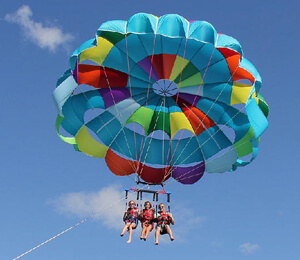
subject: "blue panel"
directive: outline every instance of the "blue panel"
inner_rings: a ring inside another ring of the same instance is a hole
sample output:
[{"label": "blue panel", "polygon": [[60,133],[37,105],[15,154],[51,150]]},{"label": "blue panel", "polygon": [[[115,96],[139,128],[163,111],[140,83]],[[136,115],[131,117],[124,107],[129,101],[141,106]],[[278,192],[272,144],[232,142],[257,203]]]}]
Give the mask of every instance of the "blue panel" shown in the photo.
[{"label": "blue panel", "polygon": [[134,62],[138,62],[142,60],[146,57],[148,56],[148,55],[138,35],[132,34],[122,39],[124,40],[119,41],[115,46],[126,54],[126,56],[128,55]]},{"label": "blue panel", "polygon": [[172,146],[170,158],[174,155],[174,157],[171,163],[173,165],[188,164],[196,162],[200,162],[204,160],[203,154],[201,149],[199,149],[199,144],[195,136],[190,138],[182,139],[178,141],[179,140],[173,140],[172,142]]},{"label": "blue panel", "polygon": [[157,20],[157,18],[152,15],[144,13],[139,13],[134,15],[128,20],[127,27],[127,33],[154,33],[156,28]]},{"label": "blue panel", "polygon": [[215,29],[210,23],[203,21],[196,21],[190,24],[189,34],[189,38],[194,38],[198,40],[206,42],[211,43],[214,45],[216,40],[217,34],[216,30]]},{"label": "blue panel", "polygon": [[221,34],[219,34],[218,37],[217,43],[217,47],[225,47],[234,50],[239,53],[243,56],[243,51],[241,46],[239,42],[235,39],[227,35]]},{"label": "blue panel", "polygon": [[151,138],[151,134],[145,139],[145,143],[142,151],[141,162],[143,163],[145,162],[149,164],[154,164],[165,165],[166,163],[167,158],[168,154],[169,140],[163,140],[155,139]]},{"label": "blue panel", "polygon": [[268,126],[268,122],[265,116],[259,107],[255,99],[251,99],[246,105],[246,109],[249,119],[250,122],[255,134],[255,137],[258,138],[265,130]]},{"label": "blue panel", "polygon": [[187,20],[180,16],[175,14],[168,14],[159,18],[158,27],[157,33],[159,34],[176,37],[177,36],[185,37],[187,36],[186,32],[189,24]]},{"label": "blue panel", "polygon": [[197,103],[196,107],[200,109],[203,112],[217,124],[222,125],[226,125],[232,128],[235,132],[236,137],[235,138],[235,143],[239,140],[249,131],[250,125],[247,115],[233,107],[228,106],[224,104],[216,102],[203,98]]},{"label": "blue panel", "polygon": [[128,74],[128,70],[130,71],[130,75],[142,80],[147,81],[148,81],[149,77],[149,75],[137,65],[136,64],[135,62],[130,59],[129,58],[129,70],[128,68],[128,63],[127,54],[115,47],[114,46],[107,56],[104,62],[103,61],[103,66],[107,66],[107,67],[115,69]]},{"label": "blue panel", "polygon": [[227,63],[224,59],[214,63],[212,61],[209,63],[209,67],[206,69],[205,67],[201,72],[201,73],[203,80],[206,84],[215,83],[219,82],[226,83],[228,82],[230,85],[232,82],[232,77],[229,69]]},{"label": "blue panel", "polygon": [[[221,61],[223,61],[223,63],[221,63],[225,66],[221,68],[226,70],[224,71],[229,71],[228,68],[227,63],[224,58],[224,56],[212,45],[207,43],[203,45],[193,57],[191,61],[196,68],[203,73],[202,77],[205,72],[205,71],[208,66],[213,66]],[[221,82],[223,81],[215,80],[212,82]]]},{"label": "blue panel", "polygon": [[232,86],[229,84],[225,83],[221,83],[219,84],[210,84],[208,85],[206,84],[202,86],[203,90],[203,96],[211,99],[220,102],[230,105],[231,98],[231,94]]},{"label": "blue panel", "polygon": [[109,21],[104,23],[98,28],[97,35],[99,36],[101,33],[101,31],[109,31],[118,32],[124,34],[125,34],[126,24],[128,22],[121,20],[112,20],[114,21]]},{"label": "blue panel", "polygon": [[[161,47],[162,45],[161,53],[168,54],[172,54],[177,55],[179,51],[180,47],[185,45],[185,38],[170,38],[165,36],[161,36]],[[182,43],[183,41],[183,45]]]},{"label": "blue panel", "polygon": [[196,137],[201,145],[201,149],[206,160],[212,156],[216,154],[221,150],[232,145],[228,138],[224,135],[222,131],[220,131],[218,126],[214,126],[209,128],[198,136]]}]

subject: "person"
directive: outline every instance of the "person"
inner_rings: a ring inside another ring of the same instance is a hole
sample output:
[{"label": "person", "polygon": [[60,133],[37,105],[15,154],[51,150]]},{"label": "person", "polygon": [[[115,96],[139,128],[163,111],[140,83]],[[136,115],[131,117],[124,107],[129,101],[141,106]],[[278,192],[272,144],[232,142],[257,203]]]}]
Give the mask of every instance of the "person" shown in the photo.
[{"label": "person", "polygon": [[131,243],[132,237],[132,231],[137,227],[138,219],[139,211],[138,213],[138,208],[136,207],[136,203],[132,200],[130,201],[129,202],[129,207],[125,212],[123,218],[125,225],[120,235],[121,237],[124,236],[125,233],[128,229],[129,237],[127,243]]},{"label": "person", "polygon": [[156,224],[155,241],[155,245],[158,245],[159,241],[159,236],[162,234],[166,234],[167,232],[169,236],[171,241],[175,240],[174,239],[170,225],[170,224],[174,225],[175,223],[175,221],[171,213],[165,210],[165,205],[162,203],[160,203],[159,206],[159,210],[157,213],[156,218],[157,226]]},{"label": "person", "polygon": [[148,237],[150,232],[152,231],[154,224],[153,225],[154,214],[155,212],[153,208],[152,210],[152,206],[150,202],[148,201],[147,200],[144,204],[144,208],[142,212],[141,212],[139,216],[142,224],[142,231],[140,237],[140,239],[146,241]]}]

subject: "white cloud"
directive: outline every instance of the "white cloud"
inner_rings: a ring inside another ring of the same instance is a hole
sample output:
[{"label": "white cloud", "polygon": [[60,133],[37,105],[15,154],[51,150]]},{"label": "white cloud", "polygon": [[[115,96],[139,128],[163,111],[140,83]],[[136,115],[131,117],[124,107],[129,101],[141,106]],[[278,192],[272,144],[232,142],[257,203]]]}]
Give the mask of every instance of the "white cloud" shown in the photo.
[{"label": "white cloud", "polygon": [[60,46],[67,49],[69,42],[75,38],[69,33],[64,33],[60,28],[53,26],[46,26],[39,22],[36,22],[32,19],[33,13],[31,9],[28,5],[23,5],[15,12],[11,14],[6,14],[4,18],[7,22],[14,23],[20,25],[26,38],[43,49],[47,49],[53,52]]},{"label": "white cloud", "polygon": [[[118,186],[115,185],[108,187],[96,192],[77,192],[64,194],[56,199],[49,201],[59,213],[66,215],[76,216],[83,219],[95,213],[100,212],[96,215],[95,219],[99,220],[106,228],[114,229],[120,232],[124,224],[122,219],[125,208],[124,191]],[[187,242],[189,234],[202,226],[207,221],[206,217],[197,215],[193,210],[177,204],[172,208],[172,213],[175,219],[175,225],[172,226],[173,234],[177,242]],[[160,243],[171,243],[167,234],[159,238]],[[132,235],[137,238],[140,234],[141,229],[139,224],[138,229]],[[154,234],[155,230],[153,230],[150,235],[154,240]],[[133,199],[135,200],[136,193],[132,193]],[[144,201],[148,199],[144,198],[142,205],[144,204]]]},{"label": "white cloud", "polygon": [[95,218],[102,222],[103,225],[110,228],[121,230],[123,225],[122,219],[125,208],[124,194],[120,187],[114,186],[103,188],[103,189],[97,192],[81,192],[69,193],[65,194],[54,200],[51,200],[50,203],[54,205],[57,211],[62,214],[69,215],[74,215],[80,218],[85,218],[95,213],[100,213],[95,216]]},{"label": "white cloud", "polygon": [[239,246],[239,247],[241,251],[242,252],[246,254],[250,254],[254,253],[261,248],[260,247],[258,244],[252,244],[248,242],[246,243],[245,243]]}]

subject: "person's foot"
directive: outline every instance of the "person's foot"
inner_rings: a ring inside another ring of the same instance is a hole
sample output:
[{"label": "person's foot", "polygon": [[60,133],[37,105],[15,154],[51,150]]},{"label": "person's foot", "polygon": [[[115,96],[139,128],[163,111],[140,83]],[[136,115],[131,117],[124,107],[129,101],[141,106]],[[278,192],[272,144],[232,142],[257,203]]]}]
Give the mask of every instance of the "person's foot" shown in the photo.
[{"label": "person's foot", "polygon": [[143,237],[140,237],[140,240],[143,240]]},{"label": "person's foot", "polygon": [[148,240],[146,239],[148,238],[143,238],[144,241]]},{"label": "person's foot", "polygon": [[173,241],[174,241],[174,237],[171,237],[170,240]]},{"label": "person's foot", "polygon": [[128,240],[127,243],[131,243],[131,240]]},{"label": "person's foot", "polygon": [[122,237],[125,235],[122,233],[119,235]]},{"label": "person's foot", "polygon": [[160,243],[156,242],[155,241],[155,245],[158,245]]}]

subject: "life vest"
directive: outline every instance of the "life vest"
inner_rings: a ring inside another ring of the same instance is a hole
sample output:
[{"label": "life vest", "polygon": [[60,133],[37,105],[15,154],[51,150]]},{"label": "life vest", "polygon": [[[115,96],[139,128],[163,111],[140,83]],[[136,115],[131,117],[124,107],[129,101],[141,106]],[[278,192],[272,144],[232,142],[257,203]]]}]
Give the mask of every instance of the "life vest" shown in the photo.
[{"label": "life vest", "polygon": [[132,208],[129,208],[127,211],[126,215],[124,219],[125,222],[129,222],[134,223],[132,222],[137,222],[138,214],[138,208],[136,207]]},{"label": "life vest", "polygon": [[170,225],[170,222],[168,214],[170,212],[166,211],[160,211],[158,212],[157,221],[157,225],[159,226]]},{"label": "life vest", "polygon": [[143,213],[142,222],[145,226],[150,226],[148,225],[152,224],[153,217],[154,213],[153,209],[143,209]]}]

